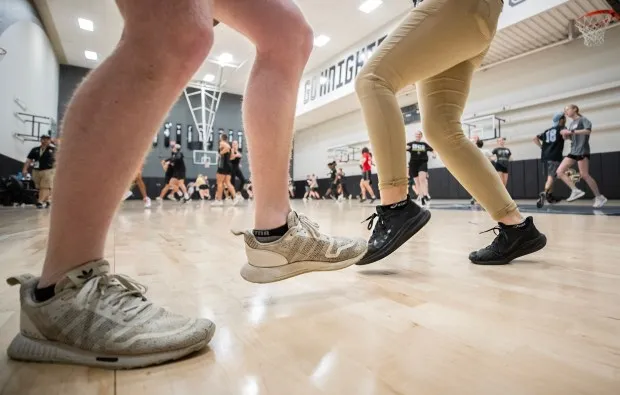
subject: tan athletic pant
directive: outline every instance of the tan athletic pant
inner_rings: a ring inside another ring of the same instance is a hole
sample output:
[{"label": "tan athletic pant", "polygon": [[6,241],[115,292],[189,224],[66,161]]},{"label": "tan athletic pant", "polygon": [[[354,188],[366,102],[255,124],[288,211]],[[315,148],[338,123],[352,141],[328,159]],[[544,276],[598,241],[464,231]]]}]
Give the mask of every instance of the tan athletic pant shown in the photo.
[{"label": "tan athletic pant", "polygon": [[498,21],[503,5],[502,0],[426,0],[411,12],[389,37],[383,42],[360,72],[356,82],[356,90],[361,103],[377,165],[380,189],[392,186],[403,186],[408,184],[406,169],[406,138],[403,117],[395,94],[409,84],[416,83],[418,99],[421,112],[423,130],[430,145],[438,152],[447,168],[480,204],[497,220],[509,214],[517,208],[490,162],[476,146],[465,137],[461,125],[461,119],[469,92],[474,70],[480,65],[496,31]]}]

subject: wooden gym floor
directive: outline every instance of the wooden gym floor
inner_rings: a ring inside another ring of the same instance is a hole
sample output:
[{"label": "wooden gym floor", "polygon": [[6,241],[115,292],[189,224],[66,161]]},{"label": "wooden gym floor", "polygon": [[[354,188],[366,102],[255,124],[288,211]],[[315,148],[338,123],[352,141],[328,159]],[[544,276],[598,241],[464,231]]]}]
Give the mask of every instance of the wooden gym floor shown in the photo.
[{"label": "wooden gym floor", "polygon": [[[237,272],[245,258],[242,239],[231,236],[229,228],[250,226],[252,206],[210,208],[208,204],[192,203],[184,206],[169,202],[145,212],[139,202],[125,202],[107,242],[107,256],[117,271],[130,275],[149,286],[149,297],[177,312],[211,318],[219,327],[208,351],[174,364],[141,370],[116,372],[72,366],[28,364],[9,361],[4,351],[19,328],[18,289],[0,285],[0,394],[99,395],[118,394],[207,395],[322,394],[347,395],[400,394],[431,395],[620,394],[620,216],[535,214],[536,223],[550,239],[546,250],[504,267],[473,266],[466,260],[470,250],[490,243],[493,233],[477,234],[495,225],[480,211],[434,209],[431,223],[415,238],[388,259],[364,268],[354,267],[338,272],[310,274],[271,285],[253,285],[242,280]],[[27,209],[0,209],[0,276],[40,271],[50,212]],[[336,234],[366,236],[368,230],[359,222],[371,214],[372,208],[355,202],[295,202],[294,206],[318,221],[323,229]]]}]

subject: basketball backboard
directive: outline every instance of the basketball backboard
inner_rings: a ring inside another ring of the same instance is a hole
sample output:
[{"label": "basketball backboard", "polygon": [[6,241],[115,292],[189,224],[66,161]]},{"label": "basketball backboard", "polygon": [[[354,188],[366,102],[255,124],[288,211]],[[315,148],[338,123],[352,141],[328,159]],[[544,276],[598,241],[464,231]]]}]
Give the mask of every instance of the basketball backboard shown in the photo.
[{"label": "basketball backboard", "polygon": [[506,120],[499,118],[494,114],[492,115],[467,119],[462,122],[464,132],[469,139],[474,138],[472,137],[477,136],[482,140],[492,140],[501,137],[501,126]]},{"label": "basketball backboard", "polygon": [[202,165],[206,168],[216,165],[219,157],[218,152],[214,151],[194,150],[193,153],[193,162],[198,165]]}]

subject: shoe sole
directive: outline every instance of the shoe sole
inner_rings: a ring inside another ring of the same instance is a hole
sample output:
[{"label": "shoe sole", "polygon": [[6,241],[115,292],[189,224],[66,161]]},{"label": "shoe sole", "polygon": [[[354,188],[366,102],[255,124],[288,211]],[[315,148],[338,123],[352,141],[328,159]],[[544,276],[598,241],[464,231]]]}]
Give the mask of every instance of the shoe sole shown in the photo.
[{"label": "shoe sole", "polygon": [[184,348],[171,351],[133,356],[129,355],[118,355],[90,352],[56,342],[29,338],[20,333],[13,340],[9,346],[7,353],[10,358],[18,361],[44,363],[53,363],[79,365],[109,369],[132,369],[158,365],[177,360],[199,351],[205,348],[214,335],[216,327],[213,323],[209,329],[206,340]]},{"label": "shoe sole", "polygon": [[570,198],[566,199],[567,202],[572,202],[579,199],[584,196],[585,196],[585,192],[583,191],[581,191],[576,197],[572,198],[568,197]]},{"label": "shoe sole", "polygon": [[300,275],[312,272],[329,271],[334,271],[343,269],[353,265],[360,261],[366,253],[366,251],[353,258],[339,262],[302,261],[276,267],[271,267],[267,268],[255,266],[248,263],[244,264],[240,272],[243,279],[249,282],[261,284],[276,282]]},{"label": "shoe sole", "polygon": [[374,254],[365,256],[355,265],[364,266],[373,263],[385,258],[395,251],[416,234],[428,223],[431,217],[430,211],[422,210],[418,215],[410,220],[411,223],[416,225],[413,227],[403,226],[400,233],[395,235],[393,244],[391,244],[380,250]]},{"label": "shoe sole", "polygon": [[508,264],[512,261],[520,257],[534,253],[542,249],[546,246],[547,240],[546,236],[544,234],[540,234],[540,236],[535,239],[530,241],[523,246],[523,248],[509,256],[509,257],[503,260],[495,261],[478,261],[470,259],[471,262],[478,265],[504,265]]}]

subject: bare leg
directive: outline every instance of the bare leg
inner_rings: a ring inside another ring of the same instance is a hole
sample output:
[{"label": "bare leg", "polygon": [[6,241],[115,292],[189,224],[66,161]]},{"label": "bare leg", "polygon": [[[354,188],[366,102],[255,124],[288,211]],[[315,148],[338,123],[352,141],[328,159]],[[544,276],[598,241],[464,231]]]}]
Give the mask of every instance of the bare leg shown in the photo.
[{"label": "bare leg", "polygon": [[47,188],[42,188],[40,189],[39,190],[39,202],[41,203],[45,203],[48,201],[51,194],[51,189]]},{"label": "bare leg", "polygon": [[550,193],[552,192],[553,186],[554,178],[550,176],[548,176],[545,185],[545,192]]},{"label": "bare leg", "polygon": [[[153,134],[187,82],[202,63],[212,44],[212,22],[208,6],[199,7],[193,0],[159,1],[154,8],[150,0],[118,0],[126,23],[123,38],[111,56],[100,65],[77,90],[64,119],[62,155],[59,155],[55,185],[55,202],[52,212],[47,254],[40,283],[42,287],[53,284],[62,278],[63,274],[87,262],[102,258],[107,231],[123,194],[142,161],[143,156],[151,143]],[[102,168],[116,177],[99,178]],[[92,179],[99,179],[97,183],[83,182]]]},{"label": "bare leg", "polygon": [[223,199],[224,189],[224,175],[218,174],[216,176],[216,180],[217,186],[215,198],[220,201]]},{"label": "bare leg", "polygon": [[142,175],[140,172],[136,177],[135,180],[135,182],[138,187],[140,192],[143,199],[143,200],[147,199],[148,196],[146,191],[146,187],[143,180]]},{"label": "bare leg", "polygon": [[589,173],[589,158],[585,158],[578,162],[578,166],[580,174],[582,178],[588,185],[592,191],[595,196],[600,196],[601,194],[596,181]]},{"label": "bare leg", "polygon": [[229,175],[224,177],[224,185],[230,195],[231,199],[235,199],[236,195],[236,191],[234,186],[232,183],[231,178],[233,178]]},{"label": "bare leg", "polygon": [[572,181],[568,175],[566,174],[569,169],[577,162],[570,158],[565,157],[558,168],[557,172],[557,176],[572,190],[576,190],[576,185]]},{"label": "bare leg", "polygon": [[[253,186],[256,190],[255,228],[260,229],[271,229],[281,226],[286,222],[290,207],[287,190],[295,105],[301,77],[313,46],[313,32],[295,3],[289,0],[214,0],[214,17],[242,33],[256,45],[256,59],[250,75],[243,103],[244,124],[247,135]],[[265,100],[265,91],[270,91],[271,100]]]}]

